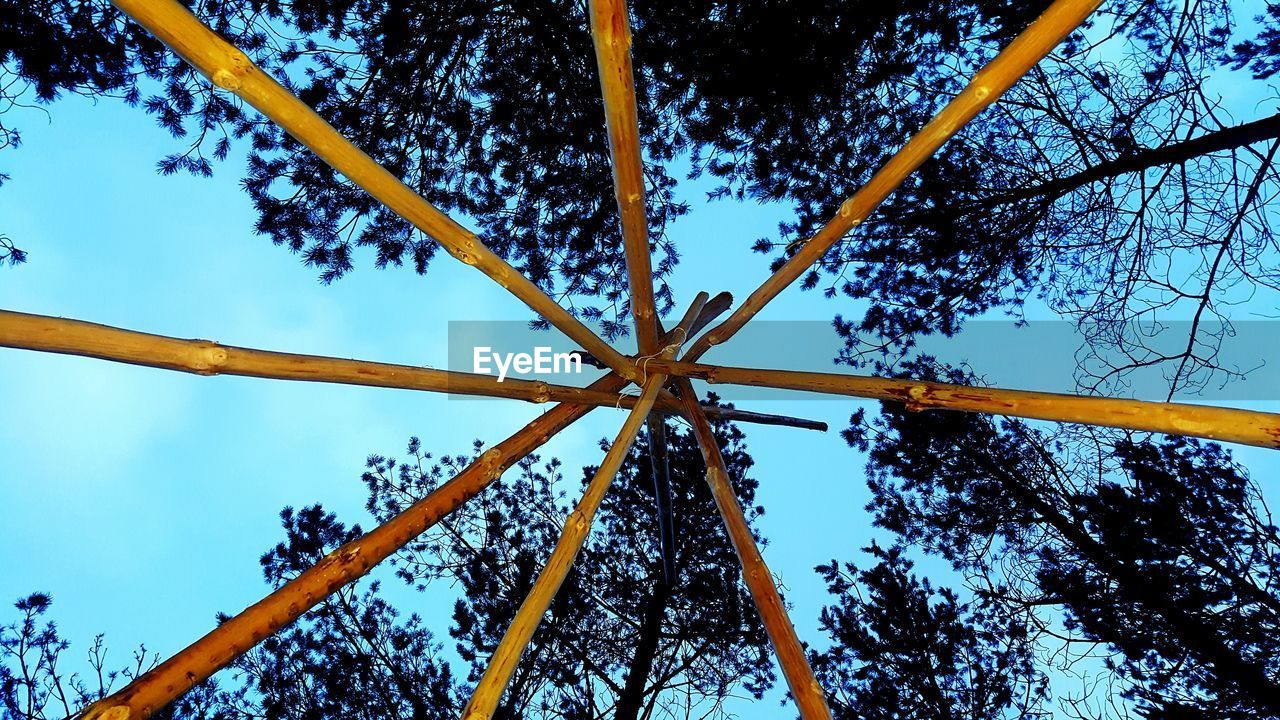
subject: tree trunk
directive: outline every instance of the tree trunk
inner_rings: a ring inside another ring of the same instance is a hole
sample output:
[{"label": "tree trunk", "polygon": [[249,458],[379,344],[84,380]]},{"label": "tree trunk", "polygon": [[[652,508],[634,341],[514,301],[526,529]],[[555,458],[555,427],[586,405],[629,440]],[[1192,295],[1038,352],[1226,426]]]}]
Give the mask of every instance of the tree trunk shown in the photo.
[{"label": "tree trunk", "polygon": [[662,621],[671,595],[670,586],[665,583],[657,583],[649,600],[642,618],[638,641],[631,665],[628,671],[624,687],[616,706],[615,720],[637,720],[644,703],[646,681],[651,673],[660,643]]},{"label": "tree trunk", "polygon": [[653,483],[662,562],[664,585],[673,586],[676,580],[676,550],[675,533],[669,470],[665,421],[657,415],[651,414],[647,420],[649,439],[650,465]]}]

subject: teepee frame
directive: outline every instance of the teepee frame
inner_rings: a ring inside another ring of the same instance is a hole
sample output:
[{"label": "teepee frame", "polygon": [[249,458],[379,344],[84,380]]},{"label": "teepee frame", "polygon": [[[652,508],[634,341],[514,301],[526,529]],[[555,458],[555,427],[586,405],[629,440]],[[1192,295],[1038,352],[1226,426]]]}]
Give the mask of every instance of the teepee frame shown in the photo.
[{"label": "teepee frame", "polygon": [[[422,198],[332,128],[312,110],[174,0],[113,0],[114,4],[219,86],[248,102],[332,166],[462,261],[479,269],[575,341],[611,371],[585,388],[519,380],[498,382],[487,376],[365,361],[281,353],[152,335],[71,320],[0,311],[0,346],[89,357],[206,375],[225,374],[502,397],[556,405],[507,439],[493,446],[455,477],[384,524],[348,544],[115,693],[91,705],[81,716],[96,720],[140,720],[156,712],[430,528],[548,440],[599,405],[630,409],[627,419],[565,527],[554,551],[500,644],[463,715],[464,720],[489,720],[510,676],[586,538],[592,518],[642,425],[649,423],[651,446],[662,443],[654,413],[681,414],[690,422],[707,467],[707,481],[800,714],[806,720],[832,717],[730,483],[707,417],[826,429],[818,422],[705,406],[698,401],[689,379],[800,390],[902,402],[911,410],[938,409],[997,414],[1194,436],[1271,448],[1280,447],[1280,415],[1217,407],[1077,396],[860,376],[727,367],[696,363],[708,349],[731,338],[780,292],[806,272],[972,118],[995,101],[1087,18],[1102,0],[1058,0],[986,66],[810,239],[719,325],[698,337],[699,331],[733,303],[724,293],[709,301],[702,292],[671,333],[663,333],[655,309],[642,162],[630,49],[631,37],[624,0],[590,0],[591,28],[601,83],[639,357],[627,357],[605,342],[467,230]],[[643,387],[639,397],[621,393],[631,382]],[[654,478],[666,473],[661,458],[655,457]],[[677,362],[677,349],[697,337]]]}]

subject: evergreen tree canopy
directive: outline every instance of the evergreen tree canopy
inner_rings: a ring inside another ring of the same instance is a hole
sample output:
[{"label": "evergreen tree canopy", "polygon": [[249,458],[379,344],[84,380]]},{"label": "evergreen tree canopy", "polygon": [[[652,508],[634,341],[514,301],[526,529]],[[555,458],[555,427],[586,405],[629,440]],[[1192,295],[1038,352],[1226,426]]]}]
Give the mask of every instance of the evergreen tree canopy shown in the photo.
[{"label": "evergreen tree canopy", "polygon": [[[1271,717],[1280,713],[1280,593],[1280,536],[1248,475],[1220,445],[1179,438],[1147,438],[1080,431],[1053,436],[1022,423],[970,415],[914,413],[886,406],[879,421],[856,418],[846,437],[869,452],[870,505],[876,523],[896,535],[897,541],[949,561],[983,605],[1003,607],[1002,617],[1022,618],[1037,641],[1058,648],[1081,674],[1097,671],[1083,658],[1092,644],[1104,648],[1105,667],[1116,686],[1115,694],[1147,717]],[[1100,691],[1078,698],[1077,712],[1100,717],[1111,693]],[[972,379],[954,372],[952,380]]]}]

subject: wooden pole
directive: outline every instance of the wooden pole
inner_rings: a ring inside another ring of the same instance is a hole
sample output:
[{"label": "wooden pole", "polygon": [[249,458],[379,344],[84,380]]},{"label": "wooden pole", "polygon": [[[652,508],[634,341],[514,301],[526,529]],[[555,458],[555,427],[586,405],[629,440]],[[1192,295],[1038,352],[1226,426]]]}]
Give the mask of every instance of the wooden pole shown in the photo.
[{"label": "wooden pole", "polygon": [[449,218],[347,140],[313,110],[260,69],[243,53],[202,23],[176,0],[111,0],[116,5],[219,87],[234,93],[268,117],[338,171],[418,229],[437,241],[453,256],[483,272],[572,339],[581,344],[626,379],[633,379],[634,369],[625,358],[565,310],[535,284],[487,248],[476,235]]},{"label": "wooden pole", "polygon": [[590,21],[604,105],[616,199],[619,208],[630,295],[630,305],[635,324],[640,355],[658,352],[658,337],[645,198],[645,187],[631,57],[631,36],[625,0],[590,0]]},{"label": "wooden pole", "polygon": [[763,413],[759,413],[738,409],[720,408],[712,406],[704,405],[704,410],[709,416],[737,422],[747,422],[755,424],[789,427],[824,432],[829,430],[827,423],[815,420]]},{"label": "wooden pole", "polygon": [[718,366],[658,359],[650,362],[650,370],[674,376],[704,380],[710,382],[788,389],[902,402],[911,410],[937,409],[994,414],[1205,438],[1269,448],[1280,448],[1280,414],[1190,404],[1155,402],[970,386],[936,382],[862,376]]},{"label": "wooden pole", "polygon": [[[722,292],[701,305],[696,316],[692,322],[687,322],[688,311],[680,324],[686,327],[687,337],[682,339],[682,344],[687,344],[689,340],[696,336],[698,332],[718,316],[729,309],[732,304],[732,295],[726,292]],[[599,368],[608,369],[607,365],[583,349],[576,349],[572,351],[582,357],[583,363]],[[660,333],[663,328],[659,320],[657,323]],[[663,343],[668,342],[668,338],[664,338]],[[662,395],[658,401],[661,403]]]},{"label": "wooden pole", "polygon": [[[715,297],[704,303],[692,323],[688,325],[687,336],[680,341],[687,345],[687,340],[693,337],[716,317],[726,311],[732,304],[732,296],[726,292],[722,292]],[[607,369],[608,366],[585,350],[577,349],[571,352],[577,353],[585,364]],[[679,401],[665,389],[659,394],[657,406],[663,408],[670,406],[679,407]],[[663,344],[671,340],[664,335]],[[661,331],[661,321],[655,321]]]},{"label": "wooden pole", "polygon": [[268,351],[221,344],[207,340],[181,339],[144,333],[86,322],[0,310],[0,346],[80,356],[209,376],[232,375],[299,381],[333,383],[518,399],[538,403],[553,401],[612,406],[619,402],[616,394],[511,377],[500,381],[496,376],[339,358]]},{"label": "wooden pole", "polygon": [[561,535],[549,559],[500,642],[462,715],[463,720],[490,720],[522,655],[580,551],[599,506],[631,447],[665,380],[663,375],[652,375],[644,384],[640,401],[630,414],[573,512],[566,518]]},{"label": "wooden pole", "polygon": [[829,249],[871,214],[905,179],[982,110],[992,104],[1066,37],[1081,25],[1100,4],[1102,0],[1056,0],[1046,11],[971,79],[967,87],[901,148],[860,190],[841,205],[837,214],[811,238],[722,323],[694,343],[684,357],[695,361],[714,345],[722,343],[734,335],[771,300],[823,257]]},{"label": "wooden pole", "polygon": [[[677,578],[675,525],[669,473],[667,439],[665,420],[655,413],[650,413],[646,421],[649,444],[650,467],[653,485],[664,582],[669,588],[674,586]],[[672,340],[662,349],[661,357],[670,359],[689,336],[689,329],[697,320],[709,299],[708,292],[699,292],[676,327],[669,333],[663,333]],[[655,319],[655,323],[661,333],[661,321]]]},{"label": "wooden pole", "polygon": [[709,300],[704,306],[695,320],[689,328],[689,336],[686,341],[692,340],[707,325],[717,317],[725,312],[732,306],[733,298],[729,292],[721,292]]},{"label": "wooden pole", "polygon": [[[319,563],[222,624],[185,649],[130,683],[123,689],[91,705],[82,713],[82,720],[140,720],[147,718],[350,582],[358,578],[488,486],[505,471],[593,408],[585,405],[559,404],[484,454],[451,480],[368,534],[333,551]],[[612,373],[592,384],[593,389],[614,394],[628,383]]]},{"label": "wooden pole", "polygon": [[[708,292],[702,291],[697,294],[676,326],[672,331],[673,336],[671,342],[682,346],[689,340],[694,332],[693,327],[704,317],[704,313],[710,300]],[[654,320],[660,334],[662,329],[660,321]],[[674,355],[674,350],[670,353],[666,353],[667,348],[663,348],[663,352],[670,355]],[[721,295],[728,295],[726,292]],[[731,304],[731,295],[729,300]]]},{"label": "wooden pole", "polygon": [[[518,399],[535,403],[566,402],[603,407],[633,408],[638,397],[599,390],[511,378],[499,382],[494,376],[357,360],[277,352],[224,345],[210,341],[181,339],[126,330],[87,322],[0,310],[0,347],[75,355],[207,376],[232,375],[295,381],[331,383]],[[818,429],[813,422],[728,409],[726,419]],[[657,411],[663,414],[680,414],[680,403],[670,394],[659,397]]]},{"label": "wooden pole", "polygon": [[710,425],[688,379],[680,377],[676,385],[707,468],[706,479],[742,567],[744,580],[761,617],[781,668],[803,720],[828,720],[832,717],[823,692],[815,677],[768,568],[755,542],[741,506],[728,479],[728,473]]}]

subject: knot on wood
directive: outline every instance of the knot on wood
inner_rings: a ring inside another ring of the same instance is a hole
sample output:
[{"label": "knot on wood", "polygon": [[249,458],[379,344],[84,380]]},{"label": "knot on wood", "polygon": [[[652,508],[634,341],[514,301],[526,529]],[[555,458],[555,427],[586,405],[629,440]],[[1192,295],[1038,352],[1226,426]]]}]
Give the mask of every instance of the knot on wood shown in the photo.
[{"label": "knot on wood", "polygon": [[234,92],[240,88],[240,78],[230,71],[225,69],[220,69],[213,74],[212,80],[215,85],[223,89]]},{"label": "knot on wood", "polygon": [[495,478],[501,473],[501,469],[502,452],[497,448],[491,448],[480,456],[480,464],[484,471],[486,476],[491,478]]},{"label": "knot on wood", "polygon": [[907,398],[905,401],[905,409],[911,412],[917,412],[925,410],[928,406],[925,402],[928,390],[924,385],[912,385],[907,392]]},{"label": "knot on wood", "polygon": [[206,375],[218,374],[219,369],[228,361],[228,352],[226,348],[212,342],[208,342],[198,349],[192,362],[192,368],[196,373]]},{"label": "knot on wood", "polygon": [[536,381],[536,388],[532,398],[531,398],[533,402],[541,404],[549,401],[551,392],[548,384],[543,381]]},{"label": "knot on wood", "polygon": [[244,78],[250,71],[253,66],[247,55],[235,48],[230,48],[227,52],[227,58],[225,66],[218,69],[212,73],[211,79],[216,86],[234,92],[240,89]]},{"label": "knot on wood", "polygon": [[[477,265],[480,245],[478,239],[473,233],[467,232],[465,239],[452,244],[447,244],[443,247],[455,258],[465,264],[473,266]],[[499,276],[495,273],[495,280]]]}]

